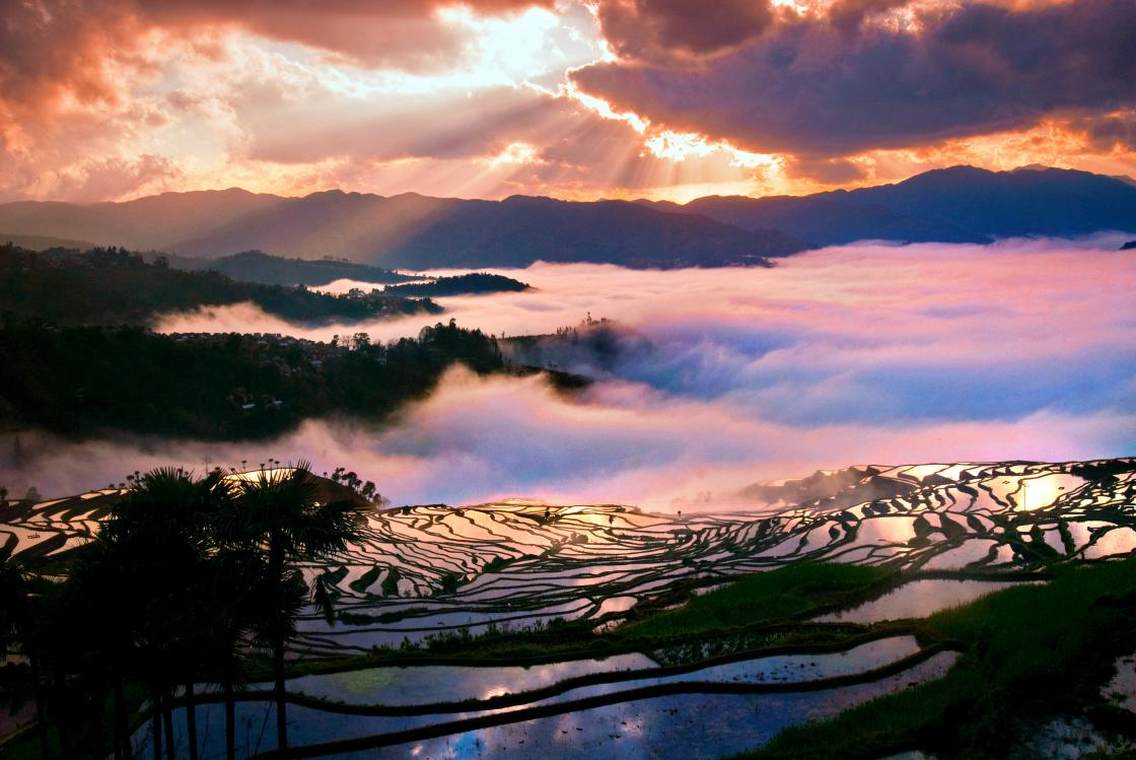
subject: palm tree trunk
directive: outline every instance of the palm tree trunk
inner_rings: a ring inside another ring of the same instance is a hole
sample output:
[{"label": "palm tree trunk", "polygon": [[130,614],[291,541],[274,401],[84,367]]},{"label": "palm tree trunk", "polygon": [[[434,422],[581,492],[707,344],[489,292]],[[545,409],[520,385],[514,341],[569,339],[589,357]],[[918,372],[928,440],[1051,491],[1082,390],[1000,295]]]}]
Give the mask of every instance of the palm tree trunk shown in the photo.
[{"label": "palm tree trunk", "polygon": [[227,760],[235,760],[236,751],[235,726],[236,722],[235,713],[235,704],[233,682],[234,677],[231,653],[226,659],[223,677],[223,690],[225,710],[226,756]]},{"label": "palm tree trunk", "polygon": [[106,714],[106,706],[105,693],[101,685],[88,706],[88,712],[93,716],[92,739],[96,749],[97,757],[105,757],[104,747],[105,739],[105,730],[104,721]]},{"label": "palm tree trunk", "polygon": [[63,676],[57,673],[53,691],[53,705],[58,707],[52,711],[57,714],[57,725],[60,737],[61,749],[64,757],[69,758],[73,756],[69,721],[72,717],[69,701],[70,695],[65,692],[66,685]]},{"label": "palm tree trunk", "polygon": [[190,760],[198,760],[198,754],[197,731],[194,685],[192,677],[186,680],[185,689],[185,704],[187,731],[187,736]]},{"label": "palm tree trunk", "polygon": [[161,760],[162,754],[162,726],[160,705],[160,701],[155,691],[155,693],[152,699],[151,734],[152,746],[152,756],[153,760]]},{"label": "palm tree trunk", "polygon": [[274,641],[273,664],[274,668],[275,684],[274,688],[276,705],[277,729],[277,746],[283,757],[287,757],[288,744],[286,719],[286,698],[284,672],[284,644],[282,636],[276,636]]},{"label": "palm tree trunk", "polygon": [[284,604],[283,581],[284,562],[283,549],[278,540],[274,536],[270,543],[269,572],[276,589],[276,603],[272,612],[277,618],[277,628],[272,632],[274,684],[274,693],[276,705],[277,749],[282,757],[287,757],[288,752],[286,701],[284,675],[284,638],[282,621]]},{"label": "palm tree trunk", "polygon": [[164,726],[166,755],[168,760],[175,760],[174,735],[172,717],[172,695],[168,688],[164,691],[162,715]]},{"label": "palm tree trunk", "polygon": [[48,718],[45,706],[44,690],[41,680],[39,657],[35,654],[33,650],[29,649],[29,661],[32,675],[36,713],[37,732],[39,739],[42,759],[47,760],[50,756]]},{"label": "palm tree trunk", "polygon": [[126,759],[132,756],[128,726],[128,720],[126,710],[126,702],[123,683],[123,676],[117,672],[114,676],[113,690],[114,712],[115,757]]}]

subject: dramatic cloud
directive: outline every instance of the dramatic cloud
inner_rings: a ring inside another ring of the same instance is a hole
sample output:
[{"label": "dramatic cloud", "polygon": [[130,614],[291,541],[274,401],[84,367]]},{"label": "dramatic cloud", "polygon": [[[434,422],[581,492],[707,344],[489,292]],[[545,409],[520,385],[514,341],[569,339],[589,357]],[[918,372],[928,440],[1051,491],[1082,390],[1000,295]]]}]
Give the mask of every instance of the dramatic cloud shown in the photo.
[{"label": "dramatic cloud", "polygon": [[667,126],[727,139],[750,150],[829,155],[842,155],[878,148],[920,145],[946,138],[1030,126],[1049,114],[1072,109],[1113,109],[1136,102],[1136,6],[1126,0],[1084,0],[1016,8],[982,2],[920,8],[907,25],[880,24],[863,26],[855,35],[824,17],[804,16],[785,20],[747,46],[694,68],[627,61],[600,62],[575,71],[572,78],[583,90]]},{"label": "dramatic cloud", "polygon": [[[266,444],[216,444],[127,440],[81,445],[23,439],[20,467],[12,461],[13,442],[0,443],[0,481],[17,490],[33,483],[48,494],[119,481],[127,470],[172,461],[195,465],[309,457],[323,470],[346,464],[376,483],[395,502],[467,502],[505,496],[527,496],[573,501],[620,501],[663,508],[704,501],[703,509],[738,505],[733,492],[748,483],[852,464],[1013,458],[1064,459],[1128,454],[1136,444],[1136,360],[1126,348],[1136,342],[1136,314],[1131,307],[1136,267],[1110,237],[1076,244],[1060,241],[1016,241],[993,246],[846,246],[792,257],[773,269],[630,271],[608,266],[540,265],[512,274],[537,286],[535,292],[442,300],[460,324],[514,334],[549,332],[586,316],[617,318],[625,331],[622,351],[605,360],[585,350],[566,348],[555,356],[561,368],[594,374],[600,380],[582,395],[558,394],[537,378],[478,378],[454,370],[427,401],[409,406],[389,427],[376,430],[313,421],[292,435]],[[244,306],[167,319],[165,329],[290,332],[317,337],[352,333],[356,326],[300,331]],[[428,319],[366,325],[377,338],[414,334]]]},{"label": "dramatic cloud", "polygon": [[[537,155],[544,148],[562,151],[564,142],[598,132],[618,132],[638,154],[641,140],[627,124],[607,120],[553,91],[567,67],[595,58],[599,44],[578,35],[577,24],[593,24],[590,16],[573,6],[555,16],[546,2],[417,2],[320,4],[284,3],[147,3],[122,1],[93,5],[85,3],[18,3],[0,9],[0,201],[27,197],[82,201],[124,198],[171,189],[244,185],[259,190],[300,194],[337,185],[381,193],[411,190],[448,194],[509,195],[509,165],[490,165],[500,153],[536,166],[558,165]],[[377,58],[378,53],[397,57],[400,47],[423,56],[433,50],[429,36],[415,25],[438,29],[456,44],[453,54],[424,68],[411,60]],[[581,160],[570,169],[600,160],[568,146]],[[353,40],[375,46],[374,56],[353,47]]]},{"label": "dramatic cloud", "polygon": [[964,162],[999,170],[1035,162],[1114,174],[1136,173],[1133,137],[1136,11],[1128,0],[724,0],[707,4],[676,0],[348,0],[231,3],[220,0],[0,0],[0,200],[121,200],[169,190],[218,189],[238,185],[254,191],[298,195],[333,187],[384,194],[412,191],[433,195],[500,198],[518,192],[568,198],[632,197],[683,200],[709,194],[779,194],[896,181],[918,171]]},{"label": "dramatic cloud", "polygon": [[768,0],[718,0],[710,4],[694,3],[683,0],[601,0],[596,5],[596,12],[605,38],[616,54],[624,58],[670,61],[718,54],[736,47],[758,36],[773,21],[773,13]]},{"label": "dramatic cloud", "polygon": [[278,40],[297,42],[342,55],[373,66],[428,67],[451,63],[464,52],[465,41],[459,29],[438,19],[439,8],[456,5],[492,15],[552,4],[550,0],[396,0],[335,0],[326,3],[309,0],[230,2],[219,0],[7,0],[0,5],[0,91],[8,101],[28,101],[34,97],[69,92],[81,101],[116,97],[116,84],[107,63],[132,60],[146,32],[160,31],[186,34],[204,29],[238,29]]}]

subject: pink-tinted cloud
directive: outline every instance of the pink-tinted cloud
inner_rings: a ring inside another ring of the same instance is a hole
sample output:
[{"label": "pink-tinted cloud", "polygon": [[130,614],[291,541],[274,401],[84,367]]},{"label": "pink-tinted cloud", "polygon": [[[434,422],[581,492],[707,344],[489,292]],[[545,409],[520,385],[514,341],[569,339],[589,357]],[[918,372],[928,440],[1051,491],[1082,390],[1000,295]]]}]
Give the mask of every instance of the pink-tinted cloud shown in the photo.
[{"label": "pink-tinted cloud", "polygon": [[[4,100],[25,105],[69,93],[81,101],[117,98],[117,85],[106,65],[111,61],[131,61],[143,36],[154,29],[184,35],[200,29],[241,29],[273,39],[293,41],[343,55],[369,65],[411,68],[451,63],[461,54],[465,40],[453,29],[439,22],[435,13],[447,0],[340,0],[314,3],[308,0],[233,2],[218,0],[6,0],[0,7],[0,92]],[[487,14],[499,14],[537,6],[549,6],[552,0],[465,0],[459,4]]]},{"label": "pink-tinted cloud", "polygon": [[[378,483],[380,492],[397,503],[476,503],[499,498],[526,497],[566,503],[624,503],[662,510],[685,509],[721,510],[748,506],[736,493],[751,482],[808,474],[816,469],[866,463],[983,461],[1003,459],[1061,460],[1115,455],[1127,444],[1136,416],[1121,414],[1072,415],[1042,411],[1018,420],[945,421],[903,426],[863,423],[803,427],[768,421],[736,404],[646,395],[640,387],[611,386],[581,403],[565,398],[536,379],[478,379],[461,370],[450,373],[431,399],[406,409],[396,424],[383,431],[315,421],[276,441],[226,444],[129,438],[77,444],[25,433],[20,467],[0,458],[0,479],[18,494],[33,484],[43,495],[65,495],[123,480],[130,471],[173,463],[202,470],[213,466],[265,461],[270,457],[308,459],[319,472],[343,465]],[[11,439],[0,441],[6,452],[12,449]]]},{"label": "pink-tinted cloud", "polygon": [[[252,177],[257,189],[283,189],[281,180],[302,157],[285,155],[309,132],[311,146],[350,132],[353,109],[364,114],[353,122],[375,132],[418,135],[438,133],[447,113],[461,109],[464,92],[449,91],[449,103],[426,108],[381,88],[370,99],[340,87],[345,82],[373,88],[368,78],[385,71],[404,77],[448,74],[478,65],[484,42],[474,34],[483,17],[514,19],[520,11],[551,5],[543,0],[484,0],[458,4],[420,0],[387,2],[255,3],[43,0],[0,5],[0,200],[34,197],[67,200],[107,200],[167,189],[167,182],[183,188],[224,181],[220,175]],[[504,118],[519,107],[499,90],[500,102],[480,101],[484,114]],[[491,134],[494,128],[467,109],[464,134]],[[360,161],[383,160],[383,151],[353,153],[350,139],[338,153]],[[419,154],[448,143],[446,134],[420,140]],[[466,9],[458,20],[439,13],[442,7]],[[160,162],[171,169],[160,177],[154,172]],[[326,150],[308,162],[316,164],[327,156]]]},{"label": "pink-tinted cloud", "polygon": [[[569,346],[550,357],[562,368],[594,375],[601,380],[580,396],[563,396],[536,379],[478,379],[457,370],[426,401],[407,407],[391,426],[380,430],[312,422],[294,434],[265,445],[189,445],[131,441],[89,447],[43,446],[31,468],[8,469],[0,481],[55,483],[54,492],[119,478],[125,462],[223,462],[306,456],[326,468],[347,464],[376,481],[395,502],[438,501],[463,502],[522,495],[569,501],[621,501],[665,509],[710,497],[702,508],[738,507],[734,492],[747,483],[858,463],[1007,459],[1065,459],[1129,454],[1135,445],[1136,363],[1127,347],[1136,342],[1136,313],[1130,301],[1136,280],[1134,260],[1117,252],[1117,238],[1083,241],[1012,241],[997,245],[844,246],[793,257],[772,270],[629,271],[609,266],[536,266],[512,274],[537,286],[536,292],[442,300],[461,324],[512,334],[549,332],[590,314],[617,318],[628,332],[613,358]],[[288,332],[322,338],[359,327],[300,330],[244,306],[167,319],[164,329]],[[365,325],[377,339],[415,334],[426,319]]]}]

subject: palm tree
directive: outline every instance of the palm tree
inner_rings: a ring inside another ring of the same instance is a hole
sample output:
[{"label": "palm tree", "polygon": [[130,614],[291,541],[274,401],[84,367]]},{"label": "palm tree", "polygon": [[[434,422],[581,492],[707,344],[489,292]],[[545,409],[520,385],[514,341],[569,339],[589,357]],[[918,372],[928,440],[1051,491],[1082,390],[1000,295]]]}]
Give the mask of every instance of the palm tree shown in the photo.
[{"label": "palm tree", "polygon": [[[51,656],[50,664],[57,670],[71,675],[67,680],[73,685],[81,679],[101,684],[100,699],[107,685],[111,690],[114,752],[115,758],[130,757],[129,729],[125,696],[125,684],[135,666],[137,600],[133,593],[135,567],[121,563],[126,554],[116,545],[98,540],[80,550],[67,581],[59,591],[57,599],[42,612],[40,643]],[[83,630],[83,636],[75,637],[75,630]]]},{"label": "palm tree", "polygon": [[236,753],[235,683],[243,678],[237,652],[244,646],[247,635],[272,616],[272,601],[268,592],[266,562],[258,552],[231,543],[220,546],[207,562],[202,580],[203,598],[208,600],[208,610],[201,616],[207,627],[202,632],[198,654],[201,661],[207,664],[215,682],[221,684],[225,713],[226,758],[234,760]]},{"label": "palm tree", "polygon": [[228,542],[249,547],[265,558],[267,595],[272,608],[260,627],[261,636],[271,644],[277,719],[277,749],[286,753],[288,747],[284,674],[285,647],[294,632],[294,620],[300,609],[298,601],[308,591],[297,563],[318,561],[345,549],[349,543],[359,538],[362,521],[361,504],[358,499],[342,499],[320,503],[320,487],[306,462],[292,467],[258,471],[237,481],[234,504],[225,525]]},{"label": "palm tree", "polygon": [[126,594],[133,608],[123,616],[130,621],[129,638],[134,648],[126,655],[132,658],[139,674],[148,685],[154,710],[153,738],[156,746],[164,733],[166,756],[172,758],[174,753],[172,730],[173,694],[178,683],[185,685],[187,730],[191,760],[197,758],[196,723],[193,684],[203,664],[199,655],[205,647],[211,588],[206,588],[207,564],[213,552],[211,525],[229,497],[228,483],[216,471],[197,481],[182,469],[159,468],[135,479],[129,493],[115,508],[109,521],[103,526],[91,556],[102,577],[99,582],[105,593]]}]

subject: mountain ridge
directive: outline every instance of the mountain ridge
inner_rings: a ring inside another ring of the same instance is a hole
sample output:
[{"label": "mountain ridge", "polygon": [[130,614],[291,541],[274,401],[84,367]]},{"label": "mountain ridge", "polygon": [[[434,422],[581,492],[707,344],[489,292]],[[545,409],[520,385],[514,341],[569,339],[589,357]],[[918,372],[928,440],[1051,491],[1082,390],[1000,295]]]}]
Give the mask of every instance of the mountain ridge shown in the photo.
[{"label": "mountain ridge", "polygon": [[1136,227],[1136,186],[1122,179],[1076,170],[1033,166],[998,172],[963,165],[924,172],[895,183],[850,190],[839,189],[805,196],[709,196],[666,208],[675,213],[696,213],[744,228],[774,228],[821,245],[849,243],[862,239],[887,239],[902,242],[962,242],[985,243],[1001,237],[1024,236],[1074,236],[1107,230],[1129,231]]},{"label": "mountain ridge", "polygon": [[1009,236],[1076,236],[1106,230],[1136,232],[1136,186],[1123,179],[1074,170],[1030,166],[998,173],[969,165],[927,171],[896,183],[800,196],[705,196],[684,204],[643,200],[570,201],[541,196],[515,195],[499,200],[432,197],[411,192],[388,196],[331,189],[296,197],[250,192],[240,188],[166,193],[118,203],[77,204],[28,201],[0,204],[0,236],[45,236],[211,259],[256,248],[281,257],[319,258],[331,256],[384,268],[523,267],[536,261],[605,263],[654,268],[759,264],[812,247],[875,239],[909,242],[983,243]]}]

